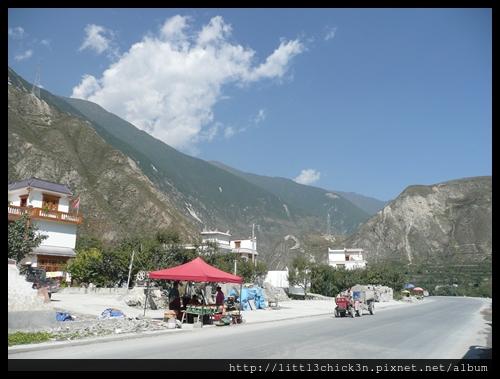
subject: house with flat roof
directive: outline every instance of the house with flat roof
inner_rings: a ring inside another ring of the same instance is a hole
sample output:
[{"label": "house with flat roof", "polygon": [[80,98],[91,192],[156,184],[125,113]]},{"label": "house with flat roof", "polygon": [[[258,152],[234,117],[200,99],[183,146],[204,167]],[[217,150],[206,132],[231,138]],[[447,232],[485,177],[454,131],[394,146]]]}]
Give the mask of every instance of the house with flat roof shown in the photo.
[{"label": "house with flat roof", "polygon": [[[210,248],[209,244],[214,244],[219,252],[231,254],[236,258],[242,258],[250,262],[256,263],[258,254],[256,246],[256,237],[250,237],[247,239],[231,239],[231,235],[229,231],[225,232],[221,232],[216,229],[214,230],[203,230],[200,234],[202,238],[201,246],[198,247],[198,254],[206,253]],[[191,245],[185,245],[186,250],[190,248],[194,249],[195,247]]]},{"label": "house with flat roof", "polygon": [[39,232],[49,236],[38,247],[19,263],[23,266],[30,267],[40,267],[45,269],[48,277],[52,277],[69,280],[66,273],[60,268],[71,259],[76,257],[75,249],[77,229],[82,222],[82,215],[78,213],[80,198],[71,204],[73,193],[66,185],[52,182],[32,177],[27,180],[8,184],[8,223],[16,222],[26,212],[29,216],[29,221],[36,224]]},{"label": "house with flat roof", "polygon": [[335,250],[328,248],[328,265],[337,268],[343,267],[346,269],[366,268],[367,264],[365,257],[365,253],[363,249],[359,248],[355,248]]}]

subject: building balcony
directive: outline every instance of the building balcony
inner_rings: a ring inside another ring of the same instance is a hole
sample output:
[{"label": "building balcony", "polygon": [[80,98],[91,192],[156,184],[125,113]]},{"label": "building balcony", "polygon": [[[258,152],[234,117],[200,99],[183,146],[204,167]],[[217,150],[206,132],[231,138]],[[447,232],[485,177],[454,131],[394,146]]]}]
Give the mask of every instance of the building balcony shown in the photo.
[{"label": "building balcony", "polygon": [[80,214],[64,212],[56,211],[46,211],[41,208],[32,208],[16,206],[12,205],[8,205],[8,216],[9,220],[13,220],[21,217],[24,213],[28,212],[30,219],[41,219],[46,220],[57,221],[74,224],[78,224],[78,225],[82,223],[82,215]]}]

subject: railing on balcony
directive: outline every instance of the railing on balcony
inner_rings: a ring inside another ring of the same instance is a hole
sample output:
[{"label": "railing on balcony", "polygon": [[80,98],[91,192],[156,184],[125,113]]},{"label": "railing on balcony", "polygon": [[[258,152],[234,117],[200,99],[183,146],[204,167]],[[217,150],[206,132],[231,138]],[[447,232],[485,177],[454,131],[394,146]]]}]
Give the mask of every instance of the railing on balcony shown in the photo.
[{"label": "railing on balcony", "polygon": [[8,205],[8,215],[14,217],[21,217],[24,213],[28,213],[30,218],[34,218],[41,219],[59,221],[73,223],[77,224],[81,224],[82,220],[82,214],[64,212],[56,211],[51,210],[47,211],[41,208],[19,207],[21,206]]}]

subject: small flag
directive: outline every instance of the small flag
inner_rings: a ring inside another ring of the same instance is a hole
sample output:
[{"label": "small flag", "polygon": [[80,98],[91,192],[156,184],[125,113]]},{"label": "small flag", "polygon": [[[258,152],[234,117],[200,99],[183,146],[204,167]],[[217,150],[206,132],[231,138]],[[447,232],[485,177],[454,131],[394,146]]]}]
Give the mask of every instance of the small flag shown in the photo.
[{"label": "small flag", "polygon": [[81,196],[79,196],[79,198],[73,203],[72,208],[74,209],[78,209],[80,204],[80,200]]}]

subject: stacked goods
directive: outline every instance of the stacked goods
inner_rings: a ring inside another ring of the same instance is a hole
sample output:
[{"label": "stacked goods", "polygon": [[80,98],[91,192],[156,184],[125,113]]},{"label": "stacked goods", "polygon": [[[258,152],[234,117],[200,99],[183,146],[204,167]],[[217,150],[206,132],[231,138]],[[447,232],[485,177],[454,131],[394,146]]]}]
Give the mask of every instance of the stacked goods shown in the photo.
[{"label": "stacked goods", "polygon": [[165,310],[164,313],[164,321],[168,321],[170,319],[176,319],[177,317],[177,311],[175,310]]},{"label": "stacked goods", "polygon": [[222,306],[218,306],[214,304],[209,304],[207,305],[194,305],[188,306],[187,311],[192,313],[201,314],[209,314],[222,313]]},{"label": "stacked goods", "polygon": [[225,315],[227,316],[220,317],[219,320],[214,322],[215,325],[218,326],[223,326],[230,325],[232,321],[230,315]]}]

